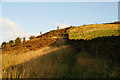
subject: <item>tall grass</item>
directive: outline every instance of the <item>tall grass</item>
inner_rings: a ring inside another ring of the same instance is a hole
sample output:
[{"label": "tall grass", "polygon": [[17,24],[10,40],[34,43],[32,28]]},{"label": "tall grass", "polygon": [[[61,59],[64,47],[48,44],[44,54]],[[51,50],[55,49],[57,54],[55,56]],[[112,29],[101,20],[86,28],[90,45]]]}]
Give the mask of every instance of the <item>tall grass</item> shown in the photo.
[{"label": "tall grass", "polygon": [[119,77],[118,72],[119,67],[114,65],[115,66],[111,66],[106,60],[98,58],[94,58],[89,55],[89,53],[85,52],[76,52],[76,50],[75,49],[71,47],[66,47],[68,48],[63,48],[59,50],[55,51],[49,53],[30,60],[21,64],[7,68],[4,72],[3,70],[3,78],[22,78],[117,78]]},{"label": "tall grass", "polygon": [[[44,49],[43,53],[45,50],[46,52],[46,53],[41,55],[37,55],[40,54],[40,51],[33,52],[29,52],[30,55],[29,56],[23,55],[25,56],[24,57],[28,58],[33,55],[35,55],[37,56],[33,58],[33,57],[27,61],[25,61],[21,63],[16,65],[12,65],[8,67],[3,69],[2,74],[3,72],[3,78],[120,78],[119,75],[120,75],[119,70],[120,69],[118,65],[117,64],[113,64],[109,62],[109,60],[102,58],[98,55],[99,56],[95,56],[94,57],[95,53],[90,53],[84,49],[80,50],[78,50],[73,46],[67,45],[67,47],[65,47],[66,42],[65,42],[64,38],[62,38],[57,41],[54,46],[52,45],[53,46],[49,49]],[[20,56],[19,58],[20,60],[24,58],[22,58],[23,54],[20,59]],[[20,55],[20,54],[18,55],[19,57]],[[10,59],[11,58],[7,59],[10,60]],[[56,46],[57,44],[57,48]],[[82,45],[81,46],[82,48]]]},{"label": "tall grass", "polygon": [[[63,38],[58,38],[56,42],[52,44],[48,47],[46,47],[42,49],[31,51],[19,54],[3,54],[3,60],[2,67],[3,65],[2,76],[4,78],[120,78],[119,76],[120,74],[119,69],[120,71],[119,64],[113,64],[114,62],[111,63],[112,57],[117,57],[116,52],[118,55],[117,49],[119,46],[116,41],[119,41],[118,37],[113,37],[112,35],[112,39],[110,36],[109,40],[107,37],[102,38],[98,38],[88,41],[90,40],[82,40],[78,41],[76,40],[66,41],[69,39]],[[108,31],[108,33],[106,33],[111,35],[111,31],[110,29],[112,28],[113,33],[116,33],[116,29],[117,29],[116,25],[114,25],[115,27],[113,30],[113,25],[109,25],[109,29],[105,26],[103,26],[99,31],[97,27],[98,32],[94,32],[91,32],[92,29],[87,32],[86,31],[89,28],[86,26],[85,32],[84,34],[86,35],[96,33],[95,35],[97,36],[97,33],[100,35],[102,30],[104,32]],[[79,33],[80,32],[74,32],[74,30],[76,31],[76,28],[74,27],[70,30],[74,29],[73,31],[74,34]],[[108,56],[112,54],[114,56],[110,57],[112,56]],[[105,27],[106,31],[103,30]],[[101,25],[97,26],[100,27],[100,26]],[[79,29],[77,30],[78,31],[79,31]],[[76,35],[75,38],[77,37]],[[114,53],[115,50],[115,55]]]}]

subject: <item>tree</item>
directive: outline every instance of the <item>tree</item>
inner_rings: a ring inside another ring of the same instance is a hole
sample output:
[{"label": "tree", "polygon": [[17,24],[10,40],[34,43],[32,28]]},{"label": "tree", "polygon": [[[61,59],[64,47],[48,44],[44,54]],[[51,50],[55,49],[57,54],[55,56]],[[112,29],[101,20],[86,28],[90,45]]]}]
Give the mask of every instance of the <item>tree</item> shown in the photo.
[{"label": "tree", "polygon": [[43,35],[41,31],[40,33],[40,37],[43,37]]},{"label": "tree", "polygon": [[25,36],[23,39],[23,42],[26,42]]},{"label": "tree", "polygon": [[3,42],[1,46],[2,48],[6,47],[7,43],[5,42]]},{"label": "tree", "polygon": [[21,38],[17,37],[15,40],[15,44],[18,45],[21,43]]},{"label": "tree", "polygon": [[30,39],[31,40],[35,38],[35,36],[30,36],[29,40]]},{"label": "tree", "polygon": [[59,30],[59,26],[57,26],[58,31]]},{"label": "tree", "polygon": [[9,42],[10,45],[14,44],[14,42],[15,41],[11,40]]},{"label": "tree", "polygon": [[75,26],[70,26],[70,28],[73,28]]},{"label": "tree", "polygon": [[40,35],[42,35],[42,32],[40,32]]}]

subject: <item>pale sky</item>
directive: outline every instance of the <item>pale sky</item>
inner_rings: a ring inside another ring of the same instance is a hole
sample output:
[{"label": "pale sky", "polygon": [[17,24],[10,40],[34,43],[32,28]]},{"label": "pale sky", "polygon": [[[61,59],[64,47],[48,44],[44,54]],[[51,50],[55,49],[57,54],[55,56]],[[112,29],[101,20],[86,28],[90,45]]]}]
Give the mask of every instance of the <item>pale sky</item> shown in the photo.
[{"label": "pale sky", "polygon": [[0,0],[3,2],[118,2],[120,0]]}]

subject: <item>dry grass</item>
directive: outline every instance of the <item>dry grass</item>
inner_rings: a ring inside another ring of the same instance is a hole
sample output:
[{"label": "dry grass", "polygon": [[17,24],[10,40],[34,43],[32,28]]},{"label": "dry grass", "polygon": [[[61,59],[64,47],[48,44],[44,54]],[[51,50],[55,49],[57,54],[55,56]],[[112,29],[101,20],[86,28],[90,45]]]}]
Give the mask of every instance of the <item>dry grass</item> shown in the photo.
[{"label": "dry grass", "polygon": [[[50,71],[51,72],[50,70],[53,68],[52,66],[52,62],[49,60],[53,60],[53,64],[54,62],[54,58],[53,59],[49,59],[45,58],[47,59],[42,58],[42,54],[43,55],[48,54],[46,53],[51,53],[51,52],[55,54],[57,51],[57,53],[66,52],[66,50],[64,49],[64,51],[59,51],[60,49],[66,48],[68,47],[66,46],[62,45],[64,46],[56,47],[46,47],[39,50],[33,51],[28,52],[23,54],[24,53],[16,55],[12,54],[4,54],[2,55],[3,67],[2,73],[4,77],[2,78],[8,78],[6,77],[10,78],[11,76],[11,71],[13,71],[12,74],[12,78],[22,77],[24,76],[24,78],[29,78],[35,76],[34,72],[39,73],[35,71],[40,71],[43,73],[39,75],[38,73],[37,76],[42,77],[42,76],[44,73],[45,72],[40,70],[44,70],[44,68]],[[14,66],[14,69],[11,69],[11,66]],[[43,65],[41,69],[39,66],[41,65]],[[34,76],[29,76],[32,74]],[[51,56],[51,57],[55,57],[55,56]],[[57,66],[55,67],[56,69],[57,67]],[[55,53],[53,52],[56,51]],[[38,57],[40,57],[41,55],[41,58]],[[24,67],[25,69],[22,68]],[[21,73],[22,71],[22,75]],[[57,54],[56,56],[57,57]],[[28,74],[25,74],[26,73]]]},{"label": "dry grass", "polygon": [[31,59],[35,58],[41,55],[46,54],[53,51],[61,49],[57,47],[52,48],[54,47],[45,47],[39,50],[26,52],[26,53],[17,54],[11,53],[13,54],[2,54],[2,69],[8,68],[8,67],[22,63],[30,60]]},{"label": "dry grass", "polygon": [[[47,46],[49,47],[44,47],[40,49],[32,51],[29,51],[25,52],[21,51],[20,50],[21,54],[20,53],[16,54],[16,51],[14,51],[13,52],[14,53],[9,53],[12,52],[12,51],[8,51],[8,52],[6,52],[10,54],[0,54],[1,57],[2,55],[2,70],[3,76],[6,72],[7,68],[12,67],[10,66],[14,66],[30,61],[32,59],[37,59],[35,58],[42,56],[40,55],[44,55],[51,52],[60,50],[60,49],[68,47],[64,45],[65,42],[61,37],[57,43],[57,44],[61,44],[58,46],[60,47],[56,47],[56,45],[53,47]],[[15,69],[14,77],[14,79],[16,74],[17,76],[17,72]],[[37,63],[39,63],[38,61],[36,64],[37,66]],[[29,65],[33,65],[34,64],[31,64]],[[36,66],[34,66],[32,66],[34,67]],[[60,40],[60,43],[59,42]]]},{"label": "dry grass", "polygon": [[98,57],[93,57],[88,53],[84,51],[78,51],[72,47],[67,45],[65,47],[66,41],[64,38],[59,38],[55,44],[54,42],[54,46],[50,47],[45,47],[41,49],[24,53],[18,54],[3,54],[3,58],[2,63],[3,67],[2,72],[3,75],[1,76],[4,78],[117,78],[119,77],[119,73],[118,72],[119,68],[117,65],[113,65],[109,63],[105,60]]},{"label": "dry grass", "polygon": [[114,78],[118,77],[118,71],[119,67],[115,66],[111,66],[108,62],[102,59],[98,58],[94,58],[87,54],[90,54],[85,52],[79,52],[78,54],[74,48],[70,47],[63,47],[65,48],[58,49],[54,51],[48,53],[37,57],[35,58],[30,59],[30,60],[15,66],[10,67],[4,70],[3,71],[3,78],[36,78]]}]

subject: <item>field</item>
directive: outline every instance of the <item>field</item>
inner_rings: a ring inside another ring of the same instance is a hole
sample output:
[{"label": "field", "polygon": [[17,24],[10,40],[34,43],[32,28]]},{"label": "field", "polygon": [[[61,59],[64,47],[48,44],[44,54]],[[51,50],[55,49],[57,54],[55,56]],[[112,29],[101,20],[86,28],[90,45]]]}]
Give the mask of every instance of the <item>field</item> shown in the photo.
[{"label": "field", "polygon": [[120,31],[119,24],[93,24],[91,25],[86,25],[82,26],[74,27],[68,30],[69,39],[82,39],[86,40],[87,38],[87,40],[96,38],[100,37],[109,36],[116,36],[120,35],[119,32],[120,32],[119,29]]}]

